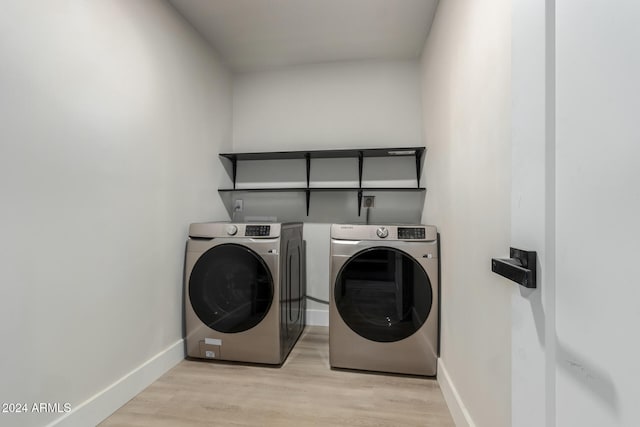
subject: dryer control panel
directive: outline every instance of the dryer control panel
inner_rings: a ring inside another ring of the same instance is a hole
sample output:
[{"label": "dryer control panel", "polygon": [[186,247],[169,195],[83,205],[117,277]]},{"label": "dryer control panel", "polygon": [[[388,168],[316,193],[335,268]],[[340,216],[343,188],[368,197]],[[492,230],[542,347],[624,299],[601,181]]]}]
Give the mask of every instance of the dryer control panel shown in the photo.
[{"label": "dryer control panel", "polygon": [[419,239],[425,239],[425,228],[421,227],[398,227],[397,231],[398,235],[398,239],[404,240]]},{"label": "dryer control panel", "polygon": [[270,226],[268,225],[247,225],[245,229],[245,236],[250,237],[262,237],[269,236],[270,234]]}]

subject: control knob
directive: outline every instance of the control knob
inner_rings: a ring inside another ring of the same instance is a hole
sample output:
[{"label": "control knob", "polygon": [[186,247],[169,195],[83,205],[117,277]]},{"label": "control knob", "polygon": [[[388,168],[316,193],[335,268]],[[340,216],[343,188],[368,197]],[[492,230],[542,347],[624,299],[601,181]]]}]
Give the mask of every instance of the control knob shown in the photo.
[{"label": "control knob", "polygon": [[238,230],[237,226],[235,225],[229,225],[226,227],[226,231],[228,235],[232,236],[236,234]]},{"label": "control knob", "polygon": [[388,235],[388,229],[384,227],[379,227],[376,231],[377,236],[381,238],[386,238]]}]

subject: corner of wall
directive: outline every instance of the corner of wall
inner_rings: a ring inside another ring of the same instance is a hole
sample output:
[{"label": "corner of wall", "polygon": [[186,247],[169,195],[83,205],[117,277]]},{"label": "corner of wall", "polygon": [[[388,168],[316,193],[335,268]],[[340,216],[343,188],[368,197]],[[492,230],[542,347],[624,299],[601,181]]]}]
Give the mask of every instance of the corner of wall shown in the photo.
[{"label": "corner of wall", "polygon": [[306,309],[306,325],[311,326],[322,326],[329,327],[329,313],[328,309]]},{"label": "corner of wall", "polygon": [[143,390],[184,359],[185,355],[184,348],[184,340],[180,339],[170,346],[157,354],[90,398],[74,408],[68,413],[47,425],[47,427],[81,427],[93,425],[97,425],[125,404]]},{"label": "corner of wall", "polygon": [[440,357],[438,360],[438,372],[437,379],[446,402],[455,424],[458,427],[477,427],[460,396],[457,389],[451,379],[443,361]]}]

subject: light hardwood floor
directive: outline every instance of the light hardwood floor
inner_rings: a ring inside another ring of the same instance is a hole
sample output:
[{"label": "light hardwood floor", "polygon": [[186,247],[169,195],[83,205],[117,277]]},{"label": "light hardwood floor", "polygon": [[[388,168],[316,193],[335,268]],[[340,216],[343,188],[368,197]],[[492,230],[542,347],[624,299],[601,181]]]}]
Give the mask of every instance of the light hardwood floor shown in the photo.
[{"label": "light hardwood floor", "polygon": [[433,379],[329,369],[328,327],[307,327],[301,338],[281,368],[184,360],[104,421],[101,427],[134,426],[146,427],[179,426],[418,426],[449,427],[454,425],[437,382]]}]

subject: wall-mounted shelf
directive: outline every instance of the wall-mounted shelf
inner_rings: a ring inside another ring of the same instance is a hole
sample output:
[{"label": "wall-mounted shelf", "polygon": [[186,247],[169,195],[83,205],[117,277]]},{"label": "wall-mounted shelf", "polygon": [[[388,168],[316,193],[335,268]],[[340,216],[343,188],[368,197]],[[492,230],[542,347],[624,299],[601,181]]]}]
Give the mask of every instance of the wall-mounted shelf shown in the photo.
[{"label": "wall-mounted shelf", "polygon": [[295,192],[316,191],[329,192],[352,191],[397,191],[420,192],[427,190],[423,187],[364,187],[360,188],[356,187],[313,187],[309,188],[301,187],[292,187],[288,188],[284,187],[277,187],[273,188],[247,188],[225,189],[218,189],[219,192]]},{"label": "wall-mounted shelf", "polygon": [[[221,153],[220,157],[230,160],[232,167],[232,173],[233,189],[219,189],[218,192],[306,192],[306,211],[309,216],[310,192],[353,191],[357,192],[358,200],[358,213],[360,217],[363,191],[394,191],[425,192],[425,188],[420,186],[421,165],[425,147],[407,147],[397,148],[388,148],[356,149],[293,151],[238,153]],[[236,188],[237,169],[237,162],[245,160],[288,160],[291,159],[306,159],[306,187]],[[416,187],[362,187],[363,160],[367,157],[409,157],[415,157],[416,177]],[[311,159],[330,159],[333,158],[358,158],[358,187],[310,187],[310,181]]]}]

